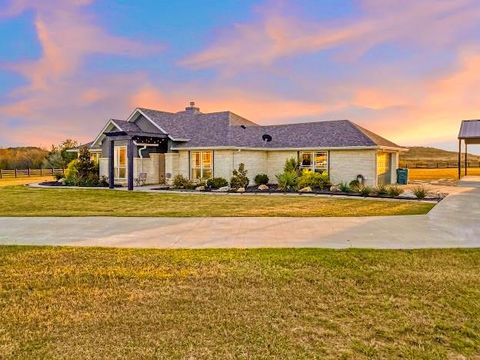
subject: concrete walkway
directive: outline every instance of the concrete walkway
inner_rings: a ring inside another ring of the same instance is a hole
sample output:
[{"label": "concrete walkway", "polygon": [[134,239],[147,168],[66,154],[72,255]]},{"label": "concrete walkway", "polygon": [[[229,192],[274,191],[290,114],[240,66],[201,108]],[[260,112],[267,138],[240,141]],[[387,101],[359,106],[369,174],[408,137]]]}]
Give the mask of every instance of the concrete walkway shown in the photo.
[{"label": "concrete walkway", "polygon": [[0,244],[59,245],[156,248],[220,248],[269,247],[382,248],[406,248],[480,247],[480,188],[460,187],[439,204],[428,215],[408,216],[334,218],[129,218],[107,217],[56,218],[52,217],[0,218]]}]

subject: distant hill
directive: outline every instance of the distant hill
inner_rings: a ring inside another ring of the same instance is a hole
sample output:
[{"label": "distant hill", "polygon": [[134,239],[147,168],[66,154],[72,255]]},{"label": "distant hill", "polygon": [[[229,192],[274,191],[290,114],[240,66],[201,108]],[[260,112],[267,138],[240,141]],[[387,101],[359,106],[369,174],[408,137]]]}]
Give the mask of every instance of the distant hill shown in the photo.
[{"label": "distant hill", "polygon": [[[409,147],[409,152],[401,153],[400,158],[400,162],[439,162],[443,161],[447,162],[457,162],[458,158],[458,153],[454,151],[449,151],[441,149],[430,147]],[[469,161],[480,161],[480,155],[469,154],[468,157]]]},{"label": "distant hill", "polygon": [[0,169],[15,169],[40,168],[42,165],[45,158],[48,154],[48,151],[44,149],[36,147],[12,147],[10,148],[0,148]]}]

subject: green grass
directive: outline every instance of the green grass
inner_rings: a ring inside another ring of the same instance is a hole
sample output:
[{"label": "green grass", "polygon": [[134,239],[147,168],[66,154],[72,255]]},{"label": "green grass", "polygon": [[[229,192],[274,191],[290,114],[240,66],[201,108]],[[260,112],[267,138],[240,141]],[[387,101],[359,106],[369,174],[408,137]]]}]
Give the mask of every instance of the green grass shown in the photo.
[{"label": "green grass", "polygon": [[425,214],[432,208],[434,204],[408,201],[392,201],[291,196],[225,196],[180,194],[148,193],[102,190],[58,189],[36,189],[24,187],[2,187],[0,191],[1,204],[0,209],[0,216],[179,216],[183,217],[196,216],[204,217],[209,216],[364,216]]},{"label": "green grass", "polygon": [[379,358],[438,359],[479,358],[480,348],[480,250],[419,250],[411,251],[294,249],[250,250],[151,250],[31,247],[5,247],[0,247],[0,358],[153,358],[176,359],[278,359],[347,358],[356,359]]}]

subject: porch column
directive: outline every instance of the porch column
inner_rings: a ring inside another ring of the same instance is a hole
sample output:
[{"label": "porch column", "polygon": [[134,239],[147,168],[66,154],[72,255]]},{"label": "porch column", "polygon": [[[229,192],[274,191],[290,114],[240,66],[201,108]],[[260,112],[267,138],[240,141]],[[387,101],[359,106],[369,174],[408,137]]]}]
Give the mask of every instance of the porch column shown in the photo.
[{"label": "porch column", "polygon": [[130,139],[129,141],[128,139],[127,153],[128,161],[127,159],[128,167],[127,174],[128,180],[127,178],[128,189],[129,191],[133,190],[134,186],[134,144],[132,139]]},{"label": "porch column", "polygon": [[461,177],[461,139],[459,139],[459,143],[458,156],[458,178],[460,181]]},{"label": "porch column", "polygon": [[114,189],[114,140],[109,140],[109,148],[108,167],[108,171],[109,187],[110,189]]},{"label": "porch column", "polygon": [[464,174],[466,176],[467,176],[468,160],[468,152],[467,143],[465,139],[465,162],[464,167],[465,165]]}]

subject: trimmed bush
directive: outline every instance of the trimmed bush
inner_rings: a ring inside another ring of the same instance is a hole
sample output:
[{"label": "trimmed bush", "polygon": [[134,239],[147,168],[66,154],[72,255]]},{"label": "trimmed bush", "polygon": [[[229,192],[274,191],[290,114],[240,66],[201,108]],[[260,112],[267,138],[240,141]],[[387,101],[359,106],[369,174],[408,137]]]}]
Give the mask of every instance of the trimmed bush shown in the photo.
[{"label": "trimmed bush", "polygon": [[387,193],[389,196],[396,197],[402,194],[404,191],[402,188],[396,185],[392,185],[387,188]]},{"label": "trimmed bush", "polygon": [[65,172],[65,184],[71,186],[104,186],[105,182],[100,181],[98,165],[90,159],[90,154],[86,146],[79,149],[79,154],[77,159],[73,160],[69,163]]},{"label": "trimmed bush", "polygon": [[303,170],[301,177],[298,180],[298,187],[303,188],[307,187],[316,188],[322,190],[329,185],[329,178],[327,172],[321,173],[315,172],[307,170]]},{"label": "trimmed bush", "polygon": [[343,182],[338,185],[339,192],[340,191],[346,193],[350,193],[352,190],[349,185],[349,184],[345,183],[347,182]]},{"label": "trimmed bush", "polygon": [[260,185],[267,185],[269,181],[269,179],[268,175],[264,174],[257,174],[254,179],[254,181],[257,186]]},{"label": "trimmed bush", "polygon": [[180,189],[182,188],[189,189],[193,188],[195,186],[190,180],[185,178],[184,176],[179,174],[180,175],[176,175],[173,180],[173,186]]},{"label": "trimmed bush", "polygon": [[363,196],[369,196],[373,191],[373,189],[369,186],[365,186],[361,185],[359,189],[359,193]]},{"label": "trimmed bush", "polygon": [[378,195],[387,195],[388,193],[387,187],[385,185],[381,184],[382,185],[377,185],[377,186],[374,191]]},{"label": "trimmed bush", "polygon": [[350,189],[354,192],[360,192],[360,187],[361,189],[362,185],[357,179],[353,179],[349,184]]},{"label": "trimmed bush", "polygon": [[276,175],[277,180],[279,189],[285,191],[290,191],[297,190],[298,186],[298,177],[296,172],[292,171],[288,171],[278,175]]},{"label": "trimmed bush", "polygon": [[418,199],[422,199],[426,198],[428,194],[428,190],[423,186],[417,186],[412,189],[412,190],[414,194]]},{"label": "trimmed bush", "polygon": [[206,183],[207,187],[214,189],[218,189],[222,187],[228,186],[228,181],[225,179],[221,177],[216,177],[218,178],[214,178],[208,179]]},{"label": "trimmed bush", "polygon": [[232,176],[230,181],[230,185],[232,189],[246,188],[247,187],[249,183],[249,179],[246,175],[248,171],[245,169],[245,165],[241,162],[239,165],[238,171],[237,169],[233,170],[233,176]]}]

